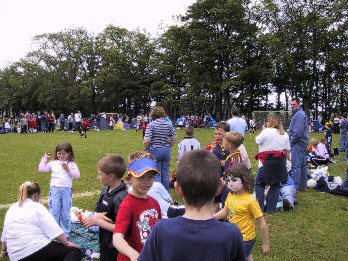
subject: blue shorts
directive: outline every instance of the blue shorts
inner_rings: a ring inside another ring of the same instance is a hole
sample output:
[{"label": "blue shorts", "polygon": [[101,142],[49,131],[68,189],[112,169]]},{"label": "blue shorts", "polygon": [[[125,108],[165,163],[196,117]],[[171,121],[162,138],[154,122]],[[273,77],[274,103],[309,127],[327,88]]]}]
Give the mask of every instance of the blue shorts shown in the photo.
[{"label": "blue shorts", "polygon": [[255,245],[256,239],[255,237],[255,239],[248,241],[243,241],[244,249],[245,253],[245,257],[247,261],[249,255],[251,255],[253,246]]}]

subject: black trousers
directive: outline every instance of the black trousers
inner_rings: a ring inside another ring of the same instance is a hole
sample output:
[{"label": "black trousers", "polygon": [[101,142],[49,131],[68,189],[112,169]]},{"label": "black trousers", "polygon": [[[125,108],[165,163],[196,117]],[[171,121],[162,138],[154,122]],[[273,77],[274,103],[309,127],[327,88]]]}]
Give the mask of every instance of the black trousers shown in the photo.
[{"label": "black trousers", "polygon": [[81,261],[82,257],[82,252],[77,248],[72,247],[68,247],[56,242],[51,242],[46,246],[38,251],[20,260],[23,261],[46,261],[44,260],[51,261]]}]

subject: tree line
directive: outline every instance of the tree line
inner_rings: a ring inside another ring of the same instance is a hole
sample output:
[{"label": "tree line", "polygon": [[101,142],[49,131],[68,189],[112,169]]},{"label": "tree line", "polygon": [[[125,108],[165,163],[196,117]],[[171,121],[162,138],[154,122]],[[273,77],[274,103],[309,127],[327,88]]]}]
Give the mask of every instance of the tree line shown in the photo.
[{"label": "tree line", "polygon": [[[262,0],[258,1],[240,0],[199,0],[190,6],[185,14],[178,16],[179,23],[166,29],[159,37],[153,37],[144,31],[132,31],[112,25],[107,26],[101,33],[95,35],[82,28],[67,29],[59,32],[38,35],[33,38],[34,49],[20,60],[10,65],[0,72],[0,110],[4,113],[52,109],[64,113],[80,110],[84,113],[94,113],[103,111],[126,113],[133,116],[139,113],[147,113],[153,104],[163,105],[171,117],[189,113],[200,115],[209,111],[218,119],[227,119],[233,107],[238,106],[242,112],[249,113],[255,110],[287,109],[291,97],[301,97],[307,112],[312,111],[315,118],[321,110],[325,119],[335,114],[346,113],[348,106],[347,84],[348,76],[348,2],[344,0]],[[276,102],[268,100],[272,94]]]}]

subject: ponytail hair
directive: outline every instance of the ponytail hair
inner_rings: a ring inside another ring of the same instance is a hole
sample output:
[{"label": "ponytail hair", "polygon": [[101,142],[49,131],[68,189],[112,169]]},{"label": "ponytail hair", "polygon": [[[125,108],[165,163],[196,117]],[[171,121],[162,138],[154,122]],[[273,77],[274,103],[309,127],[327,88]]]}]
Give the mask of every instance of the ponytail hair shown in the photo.
[{"label": "ponytail hair", "polygon": [[41,194],[41,190],[39,186],[36,182],[32,182],[28,181],[22,184],[19,189],[19,195],[18,202],[20,207],[22,207],[23,203],[26,198],[30,198],[36,193]]}]

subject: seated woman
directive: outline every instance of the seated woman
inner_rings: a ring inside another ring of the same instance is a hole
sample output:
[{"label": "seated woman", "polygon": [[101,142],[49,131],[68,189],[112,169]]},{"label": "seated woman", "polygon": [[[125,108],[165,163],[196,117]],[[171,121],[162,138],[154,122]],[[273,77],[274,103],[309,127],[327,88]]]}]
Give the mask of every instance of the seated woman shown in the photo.
[{"label": "seated woman", "polygon": [[328,151],[326,147],[326,138],[322,138],[320,144],[318,140],[314,139],[311,140],[312,150],[310,156],[310,158],[311,162],[317,166],[318,165],[327,164],[330,160],[330,156]]},{"label": "seated woman", "polygon": [[82,252],[78,249],[76,244],[68,240],[63,231],[49,212],[43,205],[39,203],[41,191],[39,185],[34,182],[26,182],[20,185],[18,202],[12,205],[6,213],[2,235],[1,239],[2,243],[2,250],[1,255],[9,255],[10,260],[23,260],[27,261],[34,260],[48,260],[53,261],[58,260],[69,260],[73,261],[81,260],[82,256]]}]

